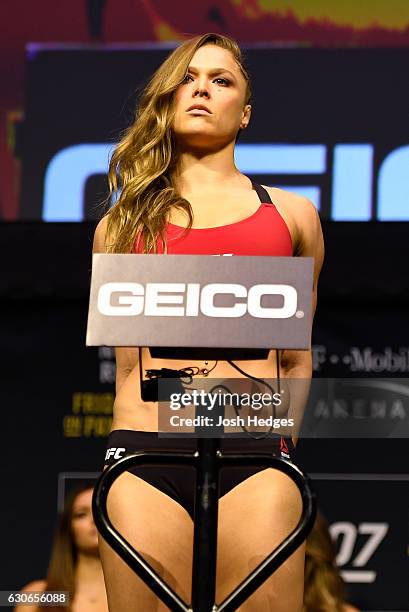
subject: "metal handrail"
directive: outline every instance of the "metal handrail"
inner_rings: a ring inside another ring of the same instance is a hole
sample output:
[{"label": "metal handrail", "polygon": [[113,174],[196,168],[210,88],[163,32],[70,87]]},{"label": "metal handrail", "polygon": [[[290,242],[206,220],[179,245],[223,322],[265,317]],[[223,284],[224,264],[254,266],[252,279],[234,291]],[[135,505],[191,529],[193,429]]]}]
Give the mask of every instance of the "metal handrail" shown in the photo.
[{"label": "metal handrail", "polygon": [[[104,539],[145,583],[173,612],[233,612],[291,555],[306,538],[314,523],[316,512],[315,496],[308,478],[298,467],[289,461],[268,455],[254,454],[237,455],[232,453],[224,454],[220,451],[220,439],[198,439],[198,450],[190,452],[156,451],[139,451],[122,458],[104,470],[95,486],[92,505],[95,524]],[[131,545],[113,525],[108,515],[107,504],[108,493],[115,480],[124,472],[141,465],[190,466],[196,469],[195,519],[192,582],[192,605],[184,602]],[[295,528],[219,605],[215,604],[215,581],[217,530],[218,486],[219,470],[229,466],[253,466],[271,468],[281,471],[293,480],[300,492],[303,506],[301,516]]]}]

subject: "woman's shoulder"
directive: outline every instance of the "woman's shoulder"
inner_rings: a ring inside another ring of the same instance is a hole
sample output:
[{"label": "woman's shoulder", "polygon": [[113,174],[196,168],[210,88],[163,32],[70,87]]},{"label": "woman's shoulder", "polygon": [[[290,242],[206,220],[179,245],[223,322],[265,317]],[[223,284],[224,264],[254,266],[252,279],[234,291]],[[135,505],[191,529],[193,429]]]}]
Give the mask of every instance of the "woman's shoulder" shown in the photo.
[{"label": "woman's shoulder", "polygon": [[30,591],[43,591],[46,589],[47,581],[44,579],[38,579],[40,580],[35,580],[30,582],[24,586],[24,587],[20,590],[25,592]]},{"label": "woman's shoulder", "polygon": [[265,186],[273,203],[285,222],[291,234],[295,253],[302,252],[302,245],[317,242],[320,232],[320,224],[318,212],[313,203],[306,197],[293,192],[275,187],[269,187]]},{"label": "woman's shoulder", "polygon": [[94,233],[93,248],[93,253],[104,253],[106,250],[106,236],[108,219],[108,215],[105,215],[98,223]]},{"label": "woman's shoulder", "polygon": [[[45,592],[47,585],[47,580],[34,580],[23,587],[20,591],[21,593],[40,592]],[[13,612],[38,612],[39,608],[37,604],[20,603],[16,605]]]},{"label": "woman's shoulder", "polygon": [[293,217],[295,221],[302,219],[315,217],[317,214],[317,210],[313,203],[306,197],[294,192],[276,187],[271,187],[265,186],[265,188],[268,192],[272,201],[280,211],[281,208]]},{"label": "woman's shoulder", "polygon": [[343,612],[359,612],[359,610],[355,607],[349,604],[344,604],[342,611]]}]

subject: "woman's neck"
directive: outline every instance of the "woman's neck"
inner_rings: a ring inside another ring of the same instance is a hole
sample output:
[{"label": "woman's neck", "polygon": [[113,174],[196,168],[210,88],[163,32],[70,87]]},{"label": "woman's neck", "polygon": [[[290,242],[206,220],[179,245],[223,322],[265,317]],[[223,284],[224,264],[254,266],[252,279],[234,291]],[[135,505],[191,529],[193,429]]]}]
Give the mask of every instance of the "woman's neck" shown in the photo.
[{"label": "woman's neck", "polygon": [[76,578],[77,582],[88,581],[97,582],[101,580],[103,582],[104,578],[103,577],[102,567],[99,555],[93,553],[87,554],[83,553],[79,553],[77,562],[76,573]]},{"label": "woman's neck", "polygon": [[202,191],[210,190],[216,187],[220,187],[221,181],[238,184],[243,183],[243,176],[235,166],[231,148],[230,147],[216,151],[204,154],[197,154],[191,151],[180,152],[176,171],[173,177],[174,182],[179,192],[184,194],[194,192],[199,184]]}]

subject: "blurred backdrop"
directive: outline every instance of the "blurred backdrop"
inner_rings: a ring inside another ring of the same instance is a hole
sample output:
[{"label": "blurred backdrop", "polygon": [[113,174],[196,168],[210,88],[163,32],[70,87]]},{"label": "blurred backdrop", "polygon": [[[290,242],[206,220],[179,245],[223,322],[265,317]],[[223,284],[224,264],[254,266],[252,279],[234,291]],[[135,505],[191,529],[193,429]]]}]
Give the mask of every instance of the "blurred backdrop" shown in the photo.
[{"label": "blurred backdrop", "polygon": [[[168,2],[164,0],[74,0],[70,2],[5,0],[0,5],[0,202],[2,383],[1,387],[3,459],[0,466],[4,496],[1,511],[3,568],[0,589],[14,589],[45,574],[57,506],[63,507],[66,493],[78,478],[98,476],[111,421],[115,364],[111,348],[85,349],[85,341],[92,235],[106,191],[106,171],[109,154],[121,131],[132,119],[138,93],[154,70],[181,40],[213,30],[236,38],[244,49],[254,86],[252,125],[242,136],[236,150],[237,166],[262,184],[282,187],[309,197],[321,214],[327,250],[313,340],[314,370],[316,378],[372,380],[371,386],[337,404],[311,401],[305,437],[299,443],[300,462],[314,480],[320,506],[329,521],[337,545],[338,561],[353,601],[364,610],[400,611],[408,609],[408,517],[409,331],[408,327],[409,110],[409,4],[403,0],[375,1],[364,3],[315,0],[212,0]],[[374,424],[370,434],[355,425],[362,416]],[[348,438],[339,433],[348,418],[352,423]]]}]

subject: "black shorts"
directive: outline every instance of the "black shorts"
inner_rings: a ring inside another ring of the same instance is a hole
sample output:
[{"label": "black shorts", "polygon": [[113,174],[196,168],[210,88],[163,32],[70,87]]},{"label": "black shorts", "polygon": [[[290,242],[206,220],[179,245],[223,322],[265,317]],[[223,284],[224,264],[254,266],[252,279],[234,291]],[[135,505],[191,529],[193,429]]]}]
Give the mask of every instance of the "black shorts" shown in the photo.
[{"label": "black shorts", "polygon": [[[110,465],[126,455],[137,451],[154,450],[165,450],[190,451],[197,449],[197,438],[186,437],[168,438],[163,437],[159,438],[157,432],[150,432],[127,430],[114,430],[109,436],[105,461],[105,465]],[[141,466],[133,468],[129,471],[169,496],[185,508],[193,520],[194,515],[195,469],[188,466]],[[231,435],[220,439],[221,452],[241,454],[250,453],[270,454],[275,457],[286,459],[295,462],[295,449],[291,438],[276,435],[263,439],[257,440],[250,438],[237,437]],[[246,479],[265,468],[261,467],[227,467],[220,470],[219,483],[219,498]]]}]

